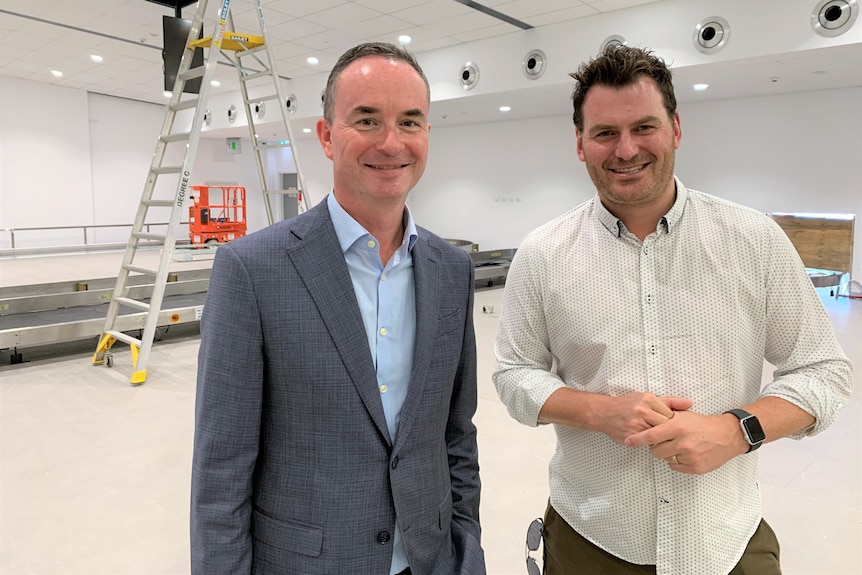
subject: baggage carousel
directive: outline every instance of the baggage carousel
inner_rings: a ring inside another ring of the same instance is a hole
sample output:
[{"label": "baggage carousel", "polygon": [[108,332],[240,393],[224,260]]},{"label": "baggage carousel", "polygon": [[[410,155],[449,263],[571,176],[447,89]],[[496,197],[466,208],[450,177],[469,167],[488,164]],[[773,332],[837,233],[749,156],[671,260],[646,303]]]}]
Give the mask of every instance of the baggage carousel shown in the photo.
[{"label": "baggage carousel", "polygon": [[[106,313],[117,278],[104,277],[80,281],[67,281],[28,285],[0,287],[0,350],[10,350],[10,363],[24,362],[22,349],[92,338],[95,350],[96,340],[102,333]],[[162,328],[200,321],[209,282],[210,268],[191,270],[172,272],[166,289],[158,325]],[[483,288],[503,284],[516,249],[469,253],[474,263],[476,288]],[[143,329],[146,314],[121,307],[117,325],[119,331],[134,333]],[[152,291],[151,279],[147,276],[132,276],[130,280],[129,297],[145,301]]]}]

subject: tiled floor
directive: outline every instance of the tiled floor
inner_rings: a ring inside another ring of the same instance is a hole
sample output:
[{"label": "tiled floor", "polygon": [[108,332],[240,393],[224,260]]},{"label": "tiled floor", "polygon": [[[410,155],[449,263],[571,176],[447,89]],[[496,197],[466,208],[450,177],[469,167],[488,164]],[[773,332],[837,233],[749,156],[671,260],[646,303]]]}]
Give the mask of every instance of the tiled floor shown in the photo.
[{"label": "tiled floor", "polygon": [[[112,575],[117,574],[170,575],[188,573],[188,499],[197,339],[191,336],[158,344],[151,358],[148,383],[136,388],[128,385],[128,353],[118,352],[114,369],[90,366],[86,344],[73,355],[39,359],[12,367],[4,356],[0,370],[0,573],[9,575],[62,574]],[[862,474],[862,405],[858,391],[835,425],[820,436],[799,442],[784,439],[760,450],[764,514],[780,537],[785,575],[859,575],[862,571]],[[482,510],[483,538],[490,575],[524,575],[523,542],[528,522],[543,512],[547,497],[547,462],[555,446],[552,428],[529,429],[514,422],[499,401],[490,380],[492,351],[502,293],[500,289],[477,291],[475,319],[479,353],[480,404],[475,420],[478,427],[483,485]],[[119,263],[118,253],[0,260],[0,285],[84,279],[114,275]],[[858,370],[862,370],[862,302],[823,297],[843,344]],[[494,306],[494,313],[482,313],[482,306]]]}]

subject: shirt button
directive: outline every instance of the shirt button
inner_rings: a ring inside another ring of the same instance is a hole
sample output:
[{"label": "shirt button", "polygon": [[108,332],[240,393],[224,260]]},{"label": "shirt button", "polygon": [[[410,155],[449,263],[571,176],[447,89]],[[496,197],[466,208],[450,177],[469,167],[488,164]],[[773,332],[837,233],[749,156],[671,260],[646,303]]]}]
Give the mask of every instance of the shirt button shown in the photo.
[{"label": "shirt button", "polygon": [[384,545],[390,541],[391,537],[390,533],[387,531],[382,531],[377,534],[377,542],[382,545]]},{"label": "shirt button", "polygon": [[376,246],[376,242],[372,240],[367,241],[367,245],[369,248],[373,248]]},{"label": "shirt button", "polygon": [[391,466],[391,467],[394,471],[397,467],[399,462],[399,460],[398,456],[395,456],[392,461]]},{"label": "shirt button", "polygon": [[379,389],[381,393],[385,393],[388,391],[388,387],[384,384],[379,387]]},{"label": "shirt button", "polygon": [[386,274],[382,274],[381,277],[381,281],[385,281],[387,278]]},{"label": "shirt button", "polygon": [[650,253],[649,252],[649,248],[645,247],[643,249],[643,253],[646,254]]},{"label": "shirt button", "polygon": [[382,336],[386,336],[388,332],[386,328],[384,327],[379,330],[380,335]]}]

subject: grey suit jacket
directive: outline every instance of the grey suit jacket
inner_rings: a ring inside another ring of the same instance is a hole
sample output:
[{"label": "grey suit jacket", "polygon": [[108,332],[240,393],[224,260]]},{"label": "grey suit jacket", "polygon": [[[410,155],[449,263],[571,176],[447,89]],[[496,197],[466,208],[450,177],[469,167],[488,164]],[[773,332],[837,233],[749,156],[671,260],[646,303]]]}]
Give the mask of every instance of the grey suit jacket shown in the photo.
[{"label": "grey suit jacket", "polygon": [[413,250],[417,312],[416,340],[412,372],[395,443],[389,437],[369,347],[349,274],[324,200],[307,213],[218,248],[201,324],[191,499],[191,572],[203,575],[252,573],[302,575],[331,574],[388,575],[397,508],[410,567],[415,575],[485,574],[478,516],[480,488],[475,427],[472,422],[477,403],[475,342],[472,318],[473,265],[467,254],[421,228]]}]

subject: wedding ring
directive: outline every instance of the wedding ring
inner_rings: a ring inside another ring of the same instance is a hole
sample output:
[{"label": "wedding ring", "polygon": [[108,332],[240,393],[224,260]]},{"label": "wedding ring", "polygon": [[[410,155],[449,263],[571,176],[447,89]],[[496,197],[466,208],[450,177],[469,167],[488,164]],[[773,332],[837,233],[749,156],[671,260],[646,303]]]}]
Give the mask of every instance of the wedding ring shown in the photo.
[{"label": "wedding ring", "polygon": [[680,463],[678,459],[676,454],[674,454],[671,458],[671,462],[674,464],[679,465]]}]

